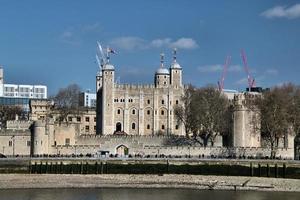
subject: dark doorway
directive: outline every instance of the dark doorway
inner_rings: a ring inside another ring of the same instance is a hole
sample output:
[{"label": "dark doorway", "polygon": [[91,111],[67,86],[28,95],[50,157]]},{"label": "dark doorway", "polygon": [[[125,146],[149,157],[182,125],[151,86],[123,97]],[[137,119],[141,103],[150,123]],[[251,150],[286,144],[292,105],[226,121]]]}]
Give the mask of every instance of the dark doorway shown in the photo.
[{"label": "dark doorway", "polygon": [[122,126],[120,122],[119,121],[116,125],[116,132],[121,132],[122,128]]}]

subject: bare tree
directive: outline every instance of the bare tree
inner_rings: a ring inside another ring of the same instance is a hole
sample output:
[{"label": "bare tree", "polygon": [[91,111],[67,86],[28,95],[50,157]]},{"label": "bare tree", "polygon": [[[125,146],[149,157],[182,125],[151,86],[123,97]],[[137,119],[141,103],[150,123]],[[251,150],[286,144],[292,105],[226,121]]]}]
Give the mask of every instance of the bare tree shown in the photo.
[{"label": "bare tree", "polygon": [[61,88],[57,94],[53,97],[52,98],[55,104],[54,103],[54,107],[59,112],[60,118],[59,116],[59,121],[67,121],[67,116],[70,114],[74,114],[78,112],[79,106],[79,97],[81,89],[80,88],[77,84],[71,84],[65,88]]},{"label": "bare tree", "polygon": [[218,134],[227,134],[229,131],[231,115],[230,111],[231,112],[227,98],[218,90],[211,86],[209,86],[198,89],[190,85],[185,91],[185,93],[182,98],[183,105],[175,107],[175,115],[178,121],[184,124],[187,136],[191,132],[195,140],[197,137],[201,137],[204,143],[202,145],[206,146],[209,140],[213,145]]},{"label": "bare tree", "polygon": [[258,96],[253,100],[248,101],[248,105],[251,110],[256,112],[255,116],[252,120],[253,125],[257,124],[258,120],[260,122],[259,126],[253,126],[261,131],[262,140],[271,148],[271,158],[275,158],[278,147],[279,138],[283,138],[287,134],[289,129],[293,126],[293,115],[292,113],[294,108],[293,104],[294,94],[294,86],[291,84],[287,84],[279,87],[275,87],[270,90],[263,92],[261,96]]},{"label": "bare tree", "polygon": [[176,105],[174,109],[174,114],[178,122],[178,123],[182,123],[185,129],[186,136],[189,137],[190,132],[191,133],[195,134],[196,133],[198,129],[197,124],[197,111],[196,109],[197,107],[195,99],[196,97],[196,89],[194,86],[190,85],[185,89],[182,99],[181,97],[182,104]]},{"label": "bare tree", "polygon": [[19,106],[12,106],[4,105],[0,105],[0,128],[1,128],[5,127],[6,121],[9,120],[15,120],[16,115],[21,116],[21,117],[25,115],[25,113],[21,107]]},{"label": "bare tree", "polygon": [[211,86],[206,86],[208,87],[200,88],[198,91],[197,106],[198,104],[198,122],[201,126],[199,132],[199,136],[204,140],[204,146],[206,146],[209,141],[213,145],[218,134],[226,134],[229,132],[230,122],[230,115],[229,104],[228,100],[220,91],[215,88]]},{"label": "bare tree", "polygon": [[289,107],[289,112],[291,116],[291,119],[293,130],[296,135],[300,135],[300,86],[295,86],[291,85],[292,89],[292,101],[290,106]]}]

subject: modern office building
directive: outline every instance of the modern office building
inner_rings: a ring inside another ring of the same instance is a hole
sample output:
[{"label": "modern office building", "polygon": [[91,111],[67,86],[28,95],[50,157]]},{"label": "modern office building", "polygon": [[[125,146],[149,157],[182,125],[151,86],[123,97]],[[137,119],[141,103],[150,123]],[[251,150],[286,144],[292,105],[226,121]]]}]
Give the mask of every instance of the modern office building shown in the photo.
[{"label": "modern office building", "polygon": [[20,98],[39,99],[47,99],[47,86],[43,85],[32,85],[12,84],[8,84],[4,83],[4,74],[3,69],[0,65],[0,97]]}]

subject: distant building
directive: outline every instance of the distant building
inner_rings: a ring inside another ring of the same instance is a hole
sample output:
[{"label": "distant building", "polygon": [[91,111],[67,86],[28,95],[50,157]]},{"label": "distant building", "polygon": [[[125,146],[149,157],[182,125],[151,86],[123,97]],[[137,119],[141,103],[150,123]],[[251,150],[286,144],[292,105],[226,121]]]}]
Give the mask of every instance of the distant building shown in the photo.
[{"label": "distant building", "polygon": [[96,93],[92,93],[88,91],[86,92],[84,92],[80,94],[79,99],[80,97],[79,102],[80,106],[91,108],[96,108]]},{"label": "distant building", "polygon": [[4,76],[3,69],[0,65],[0,97],[20,98],[39,99],[47,99],[47,86],[43,85],[24,85],[12,84],[8,84],[4,83]]}]

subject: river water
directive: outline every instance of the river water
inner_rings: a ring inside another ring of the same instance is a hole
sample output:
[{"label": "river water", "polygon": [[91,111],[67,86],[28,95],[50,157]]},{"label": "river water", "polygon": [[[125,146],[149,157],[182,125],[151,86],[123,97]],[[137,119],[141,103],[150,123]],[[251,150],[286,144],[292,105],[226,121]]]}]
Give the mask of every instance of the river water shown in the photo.
[{"label": "river water", "polygon": [[268,199],[275,200],[300,200],[300,193],[286,192],[268,192],[246,191],[240,191],[236,192],[232,191],[215,191],[201,190],[179,189],[119,189],[113,188],[115,189],[20,189],[0,190],[0,200],[202,200],[242,200],[264,200]]}]

